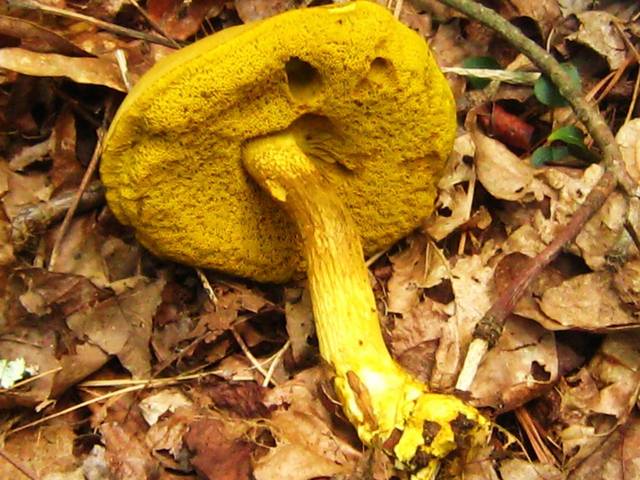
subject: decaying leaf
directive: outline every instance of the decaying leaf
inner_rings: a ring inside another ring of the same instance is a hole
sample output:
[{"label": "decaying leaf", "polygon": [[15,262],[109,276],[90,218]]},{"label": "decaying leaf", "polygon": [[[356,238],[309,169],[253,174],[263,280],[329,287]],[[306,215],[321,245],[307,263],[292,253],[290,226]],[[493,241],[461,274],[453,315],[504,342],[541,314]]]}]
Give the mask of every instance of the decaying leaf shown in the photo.
[{"label": "decaying leaf", "polygon": [[21,47],[31,51],[43,53],[57,53],[63,55],[81,57],[90,55],[62,35],[38,24],[22,18],[11,16],[0,15],[0,34],[19,39]]},{"label": "decaying leaf", "polygon": [[239,17],[245,23],[264,19],[294,8],[295,4],[294,0],[235,0],[235,6]]},{"label": "decaying leaf", "polygon": [[314,385],[322,377],[319,369],[315,368],[303,372],[290,381],[279,386],[270,393],[267,402],[273,409],[269,425],[271,431],[276,440],[276,446],[264,457],[254,462],[254,474],[258,480],[275,480],[279,478],[288,478],[300,480],[316,477],[330,476],[351,471],[360,455],[359,451],[335,433],[330,414],[320,402]]},{"label": "decaying leaf", "polygon": [[146,422],[151,426],[156,424],[161,416],[168,412],[175,412],[178,408],[191,406],[191,403],[185,395],[178,389],[166,389],[144,398],[139,405],[143,416]]},{"label": "decaying leaf", "polygon": [[581,13],[590,9],[593,5],[594,0],[558,0],[558,4],[563,16],[567,17],[572,14],[576,14]]},{"label": "decaying leaf", "polygon": [[291,342],[291,352],[296,363],[303,363],[311,358],[314,354],[315,349],[311,347],[310,340],[315,331],[310,295],[308,290],[304,285],[300,287],[291,287],[286,289],[285,294],[285,309],[287,333]]},{"label": "decaying leaf", "polygon": [[502,480],[564,480],[564,474],[552,465],[536,462],[532,462],[516,458],[511,458],[500,463],[499,471]]},{"label": "decaying leaf", "polygon": [[596,214],[590,219],[576,238],[575,242],[579,249],[584,260],[592,270],[600,270],[604,268],[610,263],[606,257],[610,256],[616,258],[616,263],[628,256],[628,251],[632,248],[631,241],[626,232],[624,226],[627,217],[628,205],[627,201],[621,193],[613,192]]},{"label": "decaying leaf", "polygon": [[609,480],[622,480],[634,478],[640,478],[640,466],[637,453],[640,449],[640,416],[634,412],[626,423],[617,428],[593,454],[588,456],[566,479],[571,480],[599,480],[605,478]]},{"label": "decaying leaf", "polygon": [[184,437],[185,443],[193,454],[191,462],[201,478],[209,480],[249,480],[251,476],[251,454],[254,447],[242,438],[243,430],[241,425],[226,422],[216,417],[198,419],[190,425],[188,433]]},{"label": "decaying leaf", "polygon": [[6,185],[6,194],[2,195],[2,202],[6,216],[12,220],[22,209],[26,205],[37,203],[41,201],[49,199],[52,189],[47,175],[40,173],[32,173],[25,175],[13,172],[10,169],[7,162],[0,160],[0,190],[3,188],[2,183]]},{"label": "decaying leaf", "polygon": [[628,262],[615,274],[613,284],[623,302],[632,306],[635,312],[635,315],[638,316],[640,311],[640,259],[637,258]]},{"label": "decaying leaf", "polygon": [[508,411],[522,405],[557,381],[558,373],[558,361],[554,335],[535,322],[517,317],[511,317],[507,322],[497,345],[489,351],[481,363],[471,388],[471,392],[477,405],[494,407],[501,411]]},{"label": "decaying leaf", "polygon": [[541,31],[543,38],[546,38],[549,32],[554,26],[561,14],[561,11],[558,5],[558,0],[542,0],[533,2],[528,0],[511,0],[509,3],[515,7],[518,15],[528,17],[534,20]]},{"label": "decaying leaf", "polygon": [[149,376],[150,368],[150,356],[149,343],[151,335],[152,319],[161,300],[160,296],[164,283],[161,279],[153,282],[141,281],[133,288],[122,294],[99,303],[93,308],[75,313],[67,318],[67,325],[80,336],[85,337],[109,354],[117,355],[121,362],[134,376],[141,377]]},{"label": "decaying leaf", "polygon": [[185,40],[196,33],[200,28],[203,21],[207,18],[216,17],[222,10],[225,3],[221,0],[195,0],[187,2],[172,0],[151,0],[147,2],[147,8],[149,16],[159,25],[163,32],[171,38],[178,40]]},{"label": "decaying leaf", "polygon": [[619,31],[615,26],[615,22],[619,20],[609,13],[604,11],[587,11],[576,15],[580,21],[580,29],[575,33],[566,38],[568,39],[587,46],[605,58],[612,70],[619,68],[625,62],[626,52],[626,45]]},{"label": "decaying leaf", "polygon": [[560,393],[561,397],[561,419],[564,423],[559,433],[564,453],[569,457],[567,468],[572,469],[586,459],[590,458],[619,426],[625,423],[629,417],[629,413],[637,401],[640,384],[640,338],[637,331],[609,334],[596,354],[587,366],[561,384]]},{"label": "decaying leaf", "polygon": [[472,135],[476,148],[475,157],[478,179],[483,185],[495,198],[514,201],[532,197],[535,198],[540,196],[540,189],[539,182],[535,177],[535,169],[520,159],[506,148],[503,144],[475,130]]},{"label": "decaying leaf", "polygon": [[612,273],[604,271],[579,275],[565,281],[560,285],[549,289],[545,291],[540,301],[541,310],[556,323],[552,325],[545,324],[546,329],[561,329],[576,328],[588,330],[601,331],[611,328],[638,326],[638,319],[633,317],[628,309],[621,301],[618,295],[612,288]]},{"label": "decaying leaf", "polygon": [[[32,470],[40,479],[53,479],[57,478],[74,480],[83,476],[77,474],[78,465],[74,449],[77,438],[74,427],[81,419],[78,411],[53,420],[46,425],[36,429],[30,429],[15,433],[4,440],[2,450],[13,458],[18,460]],[[17,472],[14,466],[3,459],[0,463],[0,478],[11,479],[26,478]]]},{"label": "decaying leaf", "polygon": [[125,427],[115,422],[105,423],[101,425],[100,429],[105,447],[105,458],[109,467],[110,477],[116,480],[123,480],[137,478],[151,478],[157,474],[159,465],[138,435],[133,434]]},{"label": "decaying leaf", "polygon": [[627,173],[640,184],[640,118],[635,118],[621,127],[616,136],[616,141],[619,146]]},{"label": "decaying leaf", "polygon": [[122,79],[115,59],[111,60],[104,58],[78,57],[70,57],[52,53],[38,53],[19,48],[5,48],[0,50],[0,67],[27,75],[50,77],[67,77],[76,82],[84,84],[102,85],[123,92],[127,91]]},{"label": "decaying leaf", "polygon": [[441,338],[436,353],[436,361],[433,368],[431,383],[433,387],[442,390],[447,390],[455,385],[455,381],[460,368],[475,325],[489,308],[493,302],[495,294],[491,282],[495,268],[488,264],[488,260],[493,257],[494,249],[488,244],[486,250],[478,255],[460,257],[452,267],[451,274],[452,289],[455,297],[453,304],[455,309],[453,315],[442,326]]}]

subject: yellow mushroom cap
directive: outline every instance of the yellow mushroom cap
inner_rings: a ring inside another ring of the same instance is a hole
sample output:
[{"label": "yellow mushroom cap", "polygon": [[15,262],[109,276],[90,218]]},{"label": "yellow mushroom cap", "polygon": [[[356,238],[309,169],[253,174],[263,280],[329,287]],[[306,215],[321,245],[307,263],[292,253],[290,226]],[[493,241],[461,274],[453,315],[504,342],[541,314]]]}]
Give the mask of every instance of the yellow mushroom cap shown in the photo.
[{"label": "yellow mushroom cap", "polygon": [[342,5],[294,10],[258,23],[229,28],[174,53],[154,66],[138,83],[120,107],[108,133],[100,171],[110,207],[121,222],[134,226],[141,243],[161,257],[263,281],[285,282],[304,268],[298,234],[291,220],[242,168],[242,148],[252,139],[287,130],[293,133],[302,151],[310,157],[350,211],[361,235],[366,255],[387,247],[415,228],[432,209],[437,181],[452,144],[455,130],[455,108],[452,94],[423,39],[393,18],[384,8],[365,0]]}]

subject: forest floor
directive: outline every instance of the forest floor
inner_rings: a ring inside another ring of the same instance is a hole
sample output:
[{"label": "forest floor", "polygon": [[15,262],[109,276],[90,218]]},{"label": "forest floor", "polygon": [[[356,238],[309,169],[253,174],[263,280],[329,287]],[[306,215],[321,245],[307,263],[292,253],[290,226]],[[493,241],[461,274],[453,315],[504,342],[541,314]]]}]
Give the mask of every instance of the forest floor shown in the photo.
[{"label": "forest floor", "polygon": [[[363,447],[335,404],[318,352],[309,298],[303,282],[267,286],[162,260],[145,250],[107,208],[97,169],[99,142],[127,91],[153,64],[176,49],[224,28],[324,2],[284,0],[208,0],[86,1],[6,1],[0,13],[0,478],[62,479],[126,479],[305,480],[315,478],[406,478],[384,454]],[[433,0],[422,3],[424,11],[408,1],[385,2],[400,20],[427,39],[455,94],[459,129],[433,214],[412,234],[368,262],[387,344],[397,361],[437,392],[453,392],[476,324],[529,261],[554,239],[604,172],[598,150],[558,91],[527,59],[493,31]],[[497,344],[486,354],[465,397],[495,422],[494,435],[482,450],[452,467],[464,480],[640,479],[640,239],[640,199],[616,189],[580,233],[536,279],[516,305]],[[640,183],[640,75],[640,5],[634,0],[513,0],[485,2],[562,62],[614,131],[629,177]],[[485,79],[469,75],[470,68],[485,68]]]}]

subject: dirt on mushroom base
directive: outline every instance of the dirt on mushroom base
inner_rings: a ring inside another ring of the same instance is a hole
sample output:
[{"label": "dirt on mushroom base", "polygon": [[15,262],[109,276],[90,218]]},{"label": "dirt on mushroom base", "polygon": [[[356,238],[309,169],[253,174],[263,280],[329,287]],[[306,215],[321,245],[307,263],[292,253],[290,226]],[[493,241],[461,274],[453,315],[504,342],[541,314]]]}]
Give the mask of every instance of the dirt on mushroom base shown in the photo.
[{"label": "dirt on mushroom base", "polygon": [[[279,405],[268,425],[276,440],[256,436],[233,426],[247,416],[262,415],[260,394],[249,387],[248,377],[264,380],[237,347],[228,330],[231,323],[257,358],[263,362],[280,349],[287,334],[283,327],[277,295],[219,278],[210,278],[219,309],[207,301],[196,275],[173,265],[160,264],[143,253],[130,236],[104,215],[83,217],[67,240],[76,246],[63,255],[61,278],[71,282],[107,275],[117,288],[128,288],[134,275],[169,278],[154,318],[152,341],[155,362],[177,360],[185,370],[238,352],[218,366],[225,377],[212,385],[185,381],[180,389],[200,402],[190,409],[170,396],[145,402],[163,413],[153,428],[134,413],[145,394],[110,404],[109,409],[96,409],[8,436],[2,450],[27,463],[38,472],[74,472],[82,462],[84,472],[108,470],[125,479],[127,472],[142,476],[145,472],[194,471],[184,459],[197,453],[184,450],[183,434],[193,422],[191,415],[211,417],[212,400],[227,412],[221,419],[232,431],[201,456],[224,457],[228,446],[248,438],[276,453],[262,457],[259,449],[252,460],[260,459],[259,478],[308,478],[334,475],[338,471],[373,472],[373,478],[386,479],[394,473],[385,458],[373,454],[359,463],[360,449],[343,425],[332,421],[319,379],[305,369],[288,382],[290,364],[277,361],[273,377],[280,385],[269,389],[266,406]],[[465,466],[465,478],[492,478],[497,470],[504,479],[538,476],[562,478],[558,457],[577,458],[566,466],[567,470],[587,458],[568,478],[577,479],[606,475],[611,478],[637,478],[632,459],[637,456],[638,426],[635,409],[628,415],[636,396],[630,388],[637,386],[634,336],[609,334],[608,315],[579,315],[582,296],[569,294],[563,307],[578,314],[549,316],[540,310],[539,295],[577,276],[593,273],[581,262],[581,249],[565,255],[519,308],[521,315],[544,322],[544,330],[519,319],[507,326],[507,343],[498,347],[514,368],[504,369],[499,355],[480,370],[486,393],[474,390],[489,406],[517,407],[518,415],[499,416],[499,421],[522,440],[548,436],[547,448],[529,454],[549,463],[530,463],[521,457],[505,459],[501,444],[499,461],[486,450],[486,460]],[[463,348],[457,329],[491,299],[497,249],[530,255],[541,245],[541,236],[550,234],[592,180],[582,177],[580,168],[549,166],[541,180],[549,187],[543,201],[522,203],[487,197],[482,188],[468,189],[473,173],[462,150],[449,181],[454,188],[445,191],[433,224],[449,235],[434,246],[425,238],[418,254],[408,256],[404,265],[416,267],[409,277],[382,259],[371,268],[377,278],[379,305],[390,304],[383,287],[389,278],[404,286],[402,298],[417,305],[413,310],[387,314],[387,322],[399,357],[425,378],[446,384],[454,375],[449,367]],[[52,288],[53,283],[31,283],[8,295],[5,278],[16,271],[8,221],[1,219],[0,224],[0,284],[3,291],[0,302],[15,311],[9,320],[24,322],[35,331],[69,311],[85,309],[95,302],[93,295],[79,287]],[[21,210],[27,202],[42,206],[52,191],[42,168],[73,185],[74,170],[70,165],[34,156],[34,165],[22,172],[0,173],[4,211]],[[603,256],[609,262],[623,262],[610,284],[599,284],[589,292],[589,300],[620,294],[626,311],[637,312],[636,255],[615,247]],[[27,108],[36,104],[54,117],[60,105],[47,102],[58,83],[7,74],[8,81],[24,94]],[[482,29],[441,17],[447,23],[433,24],[438,39],[446,29],[463,29],[465,41],[457,41],[455,49],[481,49],[490,43]],[[43,119],[30,119],[30,108],[9,109],[5,104],[1,111],[17,120],[22,137],[9,136],[9,145],[18,148],[33,141],[31,128]],[[80,131],[69,161],[87,164],[87,126],[83,118],[65,134],[57,122],[54,129],[69,147],[74,141],[69,131]],[[631,98],[633,79],[622,77],[600,104],[624,114]],[[531,89],[502,85],[495,98],[511,98],[511,106],[532,103],[522,95]],[[97,377],[114,381],[114,388],[130,385],[122,370],[111,364]],[[124,43],[108,34],[74,30],[66,36],[82,35],[85,41]],[[117,431],[70,429],[69,425],[84,425],[88,414],[94,425],[118,422]],[[611,238],[613,222],[605,216],[596,226],[593,238]],[[150,60],[137,43],[126,44],[130,68],[140,59]],[[517,258],[506,257],[501,268],[503,281],[520,268]],[[80,271],[75,255],[81,252],[93,272]],[[75,397],[44,409],[44,413],[78,403]],[[2,477],[15,476],[15,469],[1,460]],[[237,479],[246,478],[246,471],[228,468],[223,471]],[[476,96],[460,92],[459,105],[470,105]],[[462,311],[454,321],[438,321],[452,317],[452,300]],[[291,341],[313,343],[310,334],[298,334]],[[596,241],[585,255],[602,258]],[[632,135],[624,141],[630,149],[638,142]],[[243,452],[236,463],[249,463],[250,456]],[[551,334],[564,322],[569,331]],[[608,342],[598,350],[603,330]],[[538,127],[536,116],[524,118]],[[65,84],[65,93],[80,87]],[[506,245],[501,229],[510,231]],[[548,390],[558,377],[557,390]],[[43,439],[56,450],[45,449]],[[560,455],[552,444],[563,447]],[[564,113],[556,108],[555,119]],[[423,274],[427,262],[431,273]],[[54,367],[43,363],[43,371]]]}]

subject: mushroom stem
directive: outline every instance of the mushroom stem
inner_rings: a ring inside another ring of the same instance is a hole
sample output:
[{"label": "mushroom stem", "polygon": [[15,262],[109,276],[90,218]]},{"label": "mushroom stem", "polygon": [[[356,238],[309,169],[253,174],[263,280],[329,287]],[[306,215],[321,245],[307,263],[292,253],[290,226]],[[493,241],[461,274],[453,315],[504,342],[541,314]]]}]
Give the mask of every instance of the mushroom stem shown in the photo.
[{"label": "mushroom stem", "polygon": [[245,167],[254,180],[286,210],[296,225],[302,239],[309,285],[321,355],[333,369],[335,388],[347,416],[365,444],[382,448],[393,455],[402,467],[421,472],[419,477],[425,478],[437,469],[438,461],[460,446],[478,446],[487,439],[489,422],[474,409],[453,396],[428,393],[427,387],[401,368],[391,357],[384,342],[359,236],[349,212],[320,172],[299,147],[292,134],[284,132],[253,140],[246,144],[242,155]]}]

